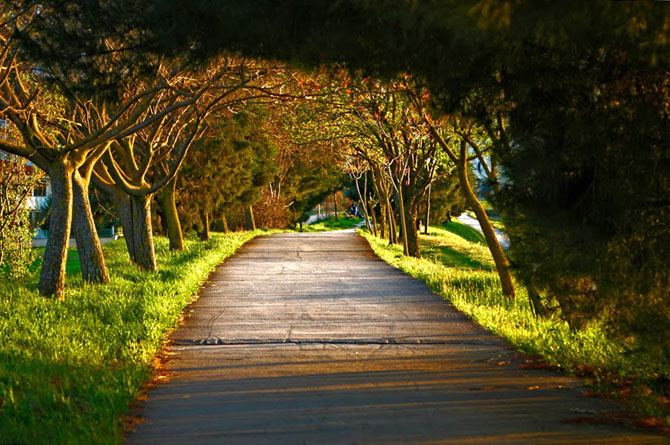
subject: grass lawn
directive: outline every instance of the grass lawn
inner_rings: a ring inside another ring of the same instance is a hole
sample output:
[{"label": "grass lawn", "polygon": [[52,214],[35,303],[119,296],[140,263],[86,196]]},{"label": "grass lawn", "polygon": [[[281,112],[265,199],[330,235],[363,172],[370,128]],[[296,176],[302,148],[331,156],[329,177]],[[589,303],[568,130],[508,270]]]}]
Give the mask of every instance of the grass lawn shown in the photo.
[{"label": "grass lawn", "polygon": [[363,221],[356,217],[346,217],[343,215],[338,217],[337,222],[333,216],[313,224],[307,225],[303,225],[303,232],[316,232],[349,229],[354,227]]},{"label": "grass lawn", "polygon": [[460,310],[484,327],[508,340],[518,350],[543,357],[549,364],[573,374],[585,377],[601,391],[625,398],[639,415],[648,417],[647,422],[670,425],[670,411],[661,389],[650,383],[670,376],[670,371],[654,357],[627,350],[621,345],[608,339],[597,324],[579,331],[571,331],[565,322],[559,319],[544,319],[535,317],[523,288],[517,285],[517,298],[509,299],[502,296],[499,280],[487,247],[476,240],[472,241],[472,234],[452,223],[445,228],[431,227],[428,236],[420,235],[420,245],[423,258],[419,259],[404,256],[399,245],[389,246],[387,241],[375,237],[362,228],[358,230],[369,242],[377,255],[390,264],[427,283],[434,292],[442,296]]},{"label": "grass lawn", "polygon": [[[76,248],[69,248],[68,251],[68,259],[66,265],[66,274],[70,275],[77,274],[81,272],[81,264],[80,264],[78,252]],[[45,247],[40,247],[33,250],[41,257],[45,251]]]},{"label": "grass lawn", "polygon": [[[446,224],[436,230],[445,230],[450,232],[470,242],[475,243],[486,245],[486,240],[483,234],[479,231],[454,219],[451,223]],[[431,226],[429,230],[429,234],[432,234],[436,229],[435,227]]]},{"label": "grass lawn", "polygon": [[[37,294],[37,270],[28,278],[25,285],[7,281],[0,282],[0,443],[122,443],[121,417],[150,375],[152,358],[162,343],[168,330],[176,325],[179,315],[216,265],[236,251],[244,242],[265,232],[259,231],[224,234],[213,233],[211,241],[203,243],[191,238],[185,241],[185,252],[169,252],[167,239],[155,238],[159,269],[156,273],[142,272],[130,264],[123,239],[102,246],[113,278],[106,286],[85,284],[77,274],[68,274],[65,302],[44,298]],[[73,254],[68,263],[68,271],[78,269]]]}]

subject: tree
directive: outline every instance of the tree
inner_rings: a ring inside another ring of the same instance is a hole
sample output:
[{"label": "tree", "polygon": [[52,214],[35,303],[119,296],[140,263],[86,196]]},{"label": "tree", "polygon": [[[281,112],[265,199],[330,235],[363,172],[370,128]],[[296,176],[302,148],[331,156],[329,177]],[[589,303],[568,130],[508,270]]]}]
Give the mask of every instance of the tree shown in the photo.
[{"label": "tree", "polygon": [[[173,93],[162,95],[148,107],[142,116],[147,124],[116,139],[104,154],[103,163],[99,163],[94,170],[96,186],[112,196],[119,213],[131,261],[143,269],[153,271],[157,268],[154,248],[150,206],[152,196],[173,181],[192,143],[201,134],[203,122],[214,107],[237,86],[212,93],[218,84],[227,65],[223,67],[216,66],[199,74],[189,70],[179,70],[172,66],[163,66],[159,73]],[[141,85],[135,88],[143,89]]]},{"label": "tree", "polygon": [[[417,89],[419,95],[423,94],[420,87],[407,78],[400,78],[393,81],[382,82],[367,78],[354,80],[346,86],[347,93],[341,100],[340,105],[344,111],[340,121],[341,125],[350,128],[360,141],[353,145],[353,155],[365,160],[379,177],[386,177],[396,198],[396,203],[400,218],[401,233],[405,254],[420,257],[417,228],[418,208],[436,173],[438,144],[430,137],[427,126],[413,109],[408,93],[409,89]],[[387,192],[388,188],[377,187],[378,191],[383,190]],[[387,195],[383,200],[390,200]]]},{"label": "tree", "polygon": [[259,107],[250,107],[230,116],[220,114],[214,118],[206,135],[196,143],[186,161],[177,183],[178,208],[187,227],[195,226],[206,239],[210,223],[216,220],[225,220],[226,214],[248,208],[261,199],[260,190],[268,184],[277,171],[275,162],[276,148],[270,141],[264,131],[263,125],[268,115]]},{"label": "tree", "polygon": [[525,76],[531,70],[540,70],[546,82],[510,92],[520,99],[510,116],[510,137],[514,142],[501,151],[501,159],[509,180],[499,200],[510,236],[512,257],[540,312],[554,306],[577,329],[594,319],[603,321],[614,335],[624,339],[630,347],[651,349],[660,357],[670,357],[670,313],[667,308],[669,283],[667,269],[670,262],[668,161],[670,152],[667,138],[669,89],[668,70],[639,60],[637,50],[623,47],[615,42],[604,42],[574,53],[572,43],[554,44],[545,41],[522,47],[528,56],[529,65],[509,74]]},{"label": "tree", "polygon": [[27,201],[34,189],[39,186],[43,175],[35,167],[27,165],[25,161],[21,158],[0,152],[0,264],[1,270],[11,277],[19,277],[25,273],[32,258],[32,230],[30,218],[30,209]]},{"label": "tree", "polygon": [[[444,127],[441,132],[426,114],[424,116],[426,121],[430,126],[430,132],[450,159],[455,164],[459,180],[460,187],[469,208],[473,210],[481,227],[488,246],[495,263],[501,283],[503,295],[510,297],[514,296],[514,286],[511,275],[509,262],[497,238],[484,207],[479,201],[473,189],[473,185],[470,181],[470,167],[469,163],[471,160],[468,143],[468,126],[457,118],[453,121],[455,125],[452,129],[446,128],[450,135],[445,138]],[[474,159],[480,159],[482,154],[475,154]]]},{"label": "tree", "polygon": [[[277,160],[278,171],[263,194],[264,200],[261,207],[272,215],[272,220],[283,223],[285,221],[293,225],[303,222],[309,217],[308,212],[342,185],[343,173],[341,152],[338,148],[342,141],[340,137],[333,137],[322,126],[325,120],[318,118],[321,102],[314,99],[326,97],[321,85],[311,76],[303,74],[298,79],[300,86],[293,86],[292,96],[295,100],[288,106],[284,103],[276,105],[269,109],[270,117],[267,122],[269,136],[278,147]],[[264,216],[260,214],[260,219],[264,221]],[[285,217],[278,216],[283,212]]]},{"label": "tree", "polygon": [[33,9],[6,22],[2,32],[3,53],[0,62],[4,73],[0,81],[0,104],[4,117],[16,127],[22,138],[17,142],[0,140],[0,147],[8,152],[26,158],[49,174],[52,187],[52,205],[49,236],[44,256],[39,286],[41,294],[64,298],[65,266],[73,213],[73,201],[76,208],[75,232],[82,255],[82,272],[88,281],[106,283],[109,279],[90,211],[87,186],[80,175],[80,171],[88,172],[104,153],[112,139],[121,135],[134,125],[151,101],[165,86],[156,83],[140,94],[127,96],[125,101],[116,102],[117,108],[103,102],[97,107],[94,99],[84,97],[69,87],[71,79],[66,76],[58,77],[58,70],[44,70],[49,74],[41,74],[31,69],[29,63],[20,59],[21,51],[11,32],[28,27],[37,15]]}]

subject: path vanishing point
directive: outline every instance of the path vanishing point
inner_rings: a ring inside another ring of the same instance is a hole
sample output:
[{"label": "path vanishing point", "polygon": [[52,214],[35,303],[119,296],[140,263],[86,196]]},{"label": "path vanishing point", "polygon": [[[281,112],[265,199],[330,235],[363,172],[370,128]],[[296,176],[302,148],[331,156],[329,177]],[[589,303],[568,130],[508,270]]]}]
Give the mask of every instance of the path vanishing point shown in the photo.
[{"label": "path vanishing point", "polygon": [[509,348],[504,341],[476,325],[428,289],[425,284],[384,263],[374,255],[366,241],[352,231],[318,233],[290,233],[255,238],[219,267],[200,290],[200,298],[188,308],[183,326],[172,333],[167,355],[167,382],[154,387],[138,409],[144,420],[127,439],[128,443],[224,443],[277,444],[372,443],[557,444],[629,444],[668,443],[667,437],[597,421],[618,408],[615,404],[584,395],[585,389],[580,381],[547,369],[533,369],[532,361]]}]

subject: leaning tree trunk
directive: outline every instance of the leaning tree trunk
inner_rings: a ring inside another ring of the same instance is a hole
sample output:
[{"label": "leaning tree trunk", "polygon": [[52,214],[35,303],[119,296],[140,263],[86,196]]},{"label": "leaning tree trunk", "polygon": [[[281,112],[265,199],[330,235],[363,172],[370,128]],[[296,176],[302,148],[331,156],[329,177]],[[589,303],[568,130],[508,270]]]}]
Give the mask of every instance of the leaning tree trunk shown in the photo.
[{"label": "leaning tree trunk", "polygon": [[226,215],[224,213],[221,217],[222,222],[224,231],[224,233],[229,233],[230,231],[228,224]]},{"label": "leaning tree trunk", "polygon": [[253,208],[252,206],[248,206],[245,210],[246,224],[246,229],[251,231],[256,230],[255,217],[254,219]]},{"label": "leaning tree trunk", "polygon": [[202,230],[198,234],[201,241],[208,241],[211,239],[210,232],[210,224],[209,215],[206,210],[201,210],[201,218]]},{"label": "leaning tree trunk", "polygon": [[51,214],[49,228],[49,235],[43,257],[43,263],[38,288],[39,292],[43,295],[56,297],[64,300],[64,291],[67,259],[72,218],[72,202],[73,198],[72,181],[73,168],[60,162],[54,162],[49,169],[49,174],[52,189]]},{"label": "leaning tree trunk", "polygon": [[460,186],[467,203],[473,210],[479,222],[495,263],[501,282],[503,295],[513,297],[515,293],[507,258],[499,243],[485,210],[477,198],[468,179],[467,170],[467,150],[466,141],[461,141],[459,162],[457,168]]},{"label": "leaning tree trunk", "polygon": [[163,211],[169,242],[170,250],[179,251],[183,251],[184,249],[182,230],[176,206],[175,198],[176,178],[174,178],[162,188],[158,195],[158,199],[161,205]]},{"label": "leaning tree trunk", "polygon": [[358,183],[358,179],[354,179],[358,195],[364,211],[365,221],[366,227],[371,234],[373,232],[370,224],[370,220],[368,212],[367,199],[367,177],[366,175],[364,190],[362,194]]},{"label": "leaning tree trunk", "polygon": [[73,172],[73,217],[72,228],[77,244],[77,248],[81,265],[82,276],[85,281],[91,283],[108,283],[110,280],[109,272],[105,260],[100,242],[94,222],[89,199],[89,180],[82,176],[78,171]]}]

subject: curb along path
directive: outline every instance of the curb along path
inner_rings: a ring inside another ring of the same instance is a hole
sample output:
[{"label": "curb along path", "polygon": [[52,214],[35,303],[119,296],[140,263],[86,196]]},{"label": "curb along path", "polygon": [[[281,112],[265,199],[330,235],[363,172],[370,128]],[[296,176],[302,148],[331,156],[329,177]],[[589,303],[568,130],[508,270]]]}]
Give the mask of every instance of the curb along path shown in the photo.
[{"label": "curb along path", "polygon": [[545,369],[524,369],[525,357],[508,348],[503,341],[474,324],[433,293],[425,285],[376,258],[365,241],[352,231],[280,234],[253,239],[209,277],[197,302],[187,309],[186,323],[172,333],[167,367],[171,380],[151,390],[141,409],[145,421],[126,439],[131,443],[407,443],[428,441],[446,443],[668,443],[666,438],[612,425],[595,425],[588,421],[618,408],[613,404],[581,395],[581,382]]}]

